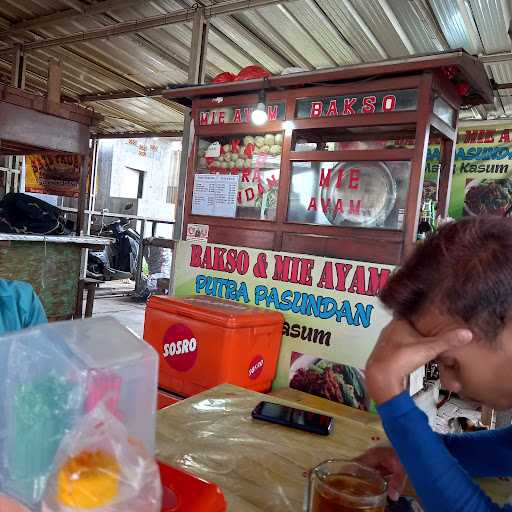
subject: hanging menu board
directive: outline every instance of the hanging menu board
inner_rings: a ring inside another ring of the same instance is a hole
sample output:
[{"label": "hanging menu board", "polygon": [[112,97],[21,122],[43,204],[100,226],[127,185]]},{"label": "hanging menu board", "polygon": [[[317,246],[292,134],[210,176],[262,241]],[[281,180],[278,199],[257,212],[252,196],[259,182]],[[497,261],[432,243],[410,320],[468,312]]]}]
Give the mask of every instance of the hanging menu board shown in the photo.
[{"label": "hanging menu board", "polygon": [[194,180],[194,185],[192,201],[192,214],[235,218],[236,213],[239,175],[207,174],[196,174]]}]

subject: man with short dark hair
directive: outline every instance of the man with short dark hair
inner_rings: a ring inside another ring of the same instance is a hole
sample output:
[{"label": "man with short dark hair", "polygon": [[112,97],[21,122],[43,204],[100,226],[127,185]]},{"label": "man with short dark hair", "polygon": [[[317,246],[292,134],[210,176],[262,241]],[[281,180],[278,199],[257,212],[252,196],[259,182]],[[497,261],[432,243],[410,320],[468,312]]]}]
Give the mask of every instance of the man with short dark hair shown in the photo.
[{"label": "man with short dark hair", "polygon": [[389,280],[381,295],[381,300],[394,314],[394,319],[383,331],[366,367],[366,382],[369,393],[375,399],[386,432],[394,448],[379,447],[370,450],[358,460],[392,476],[389,486],[390,497],[397,500],[407,473],[427,512],[491,512],[501,510],[512,511],[512,506],[499,507],[472,481],[472,477],[512,477],[512,428],[464,434],[438,435],[431,430],[426,417],[416,406],[404,388],[406,376],[432,359],[439,360],[442,387],[496,409],[510,409],[512,403],[512,219],[488,218],[467,218],[444,226],[420,247]]},{"label": "man with short dark hair", "polygon": [[23,282],[0,279],[0,335],[6,333],[16,331],[47,322],[47,318],[41,302],[30,284]]}]

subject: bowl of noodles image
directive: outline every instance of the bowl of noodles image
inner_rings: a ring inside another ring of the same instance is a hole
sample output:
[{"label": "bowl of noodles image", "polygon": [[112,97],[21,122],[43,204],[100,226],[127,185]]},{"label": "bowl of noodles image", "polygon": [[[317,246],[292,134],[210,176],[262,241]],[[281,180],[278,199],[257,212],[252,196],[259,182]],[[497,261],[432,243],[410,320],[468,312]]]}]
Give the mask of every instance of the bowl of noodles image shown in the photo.
[{"label": "bowl of noodles image", "polygon": [[494,179],[487,179],[475,179],[467,181],[465,189],[464,214],[474,216],[487,215],[492,215],[503,216],[507,210],[512,204],[512,178]]}]

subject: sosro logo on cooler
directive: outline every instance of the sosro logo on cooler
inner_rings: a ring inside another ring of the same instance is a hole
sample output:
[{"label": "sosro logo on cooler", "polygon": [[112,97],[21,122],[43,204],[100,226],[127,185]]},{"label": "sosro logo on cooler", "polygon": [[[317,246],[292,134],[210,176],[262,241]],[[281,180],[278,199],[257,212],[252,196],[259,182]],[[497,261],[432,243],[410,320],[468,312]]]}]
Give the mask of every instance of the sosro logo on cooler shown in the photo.
[{"label": "sosro logo on cooler", "polygon": [[197,347],[197,340],[194,338],[189,339],[179,340],[175,342],[164,344],[164,357],[177,355],[184,354],[190,352],[194,352]]},{"label": "sosro logo on cooler", "polygon": [[264,358],[260,355],[258,355],[254,357],[249,366],[248,375],[250,379],[254,379],[258,378],[261,374],[263,370],[264,364]]},{"label": "sosro logo on cooler", "polygon": [[175,324],[168,329],[164,335],[163,344],[163,355],[168,365],[173,369],[179,371],[188,371],[195,365],[198,355],[199,344],[197,339],[189,328],[183,324]]}]

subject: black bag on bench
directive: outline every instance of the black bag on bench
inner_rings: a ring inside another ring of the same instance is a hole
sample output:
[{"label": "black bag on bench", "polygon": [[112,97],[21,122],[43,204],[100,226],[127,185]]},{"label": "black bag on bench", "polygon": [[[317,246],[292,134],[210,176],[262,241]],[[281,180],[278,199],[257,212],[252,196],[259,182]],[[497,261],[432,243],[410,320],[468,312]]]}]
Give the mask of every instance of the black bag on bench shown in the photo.
[{"label": "black bag on bench", "polygon": [[34,234],[41,235],[65,235],[71,233],[66,227],[63,211],[58,208],[50,204],[35,197],[21,193],[8,193],[0,202],[0,232],[4,233],[26,235]]}]

